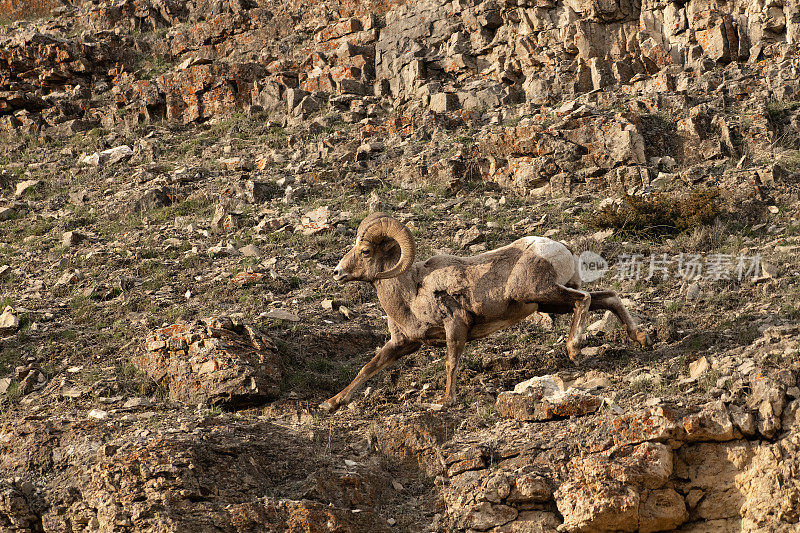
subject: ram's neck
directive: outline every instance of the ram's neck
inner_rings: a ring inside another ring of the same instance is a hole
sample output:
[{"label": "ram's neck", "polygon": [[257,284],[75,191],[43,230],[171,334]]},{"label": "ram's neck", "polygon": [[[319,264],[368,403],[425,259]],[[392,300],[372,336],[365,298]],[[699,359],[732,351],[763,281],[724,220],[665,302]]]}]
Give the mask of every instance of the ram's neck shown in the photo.
[{"label": "ram's neck", "polygon": [[416,320],[410,308],[410,304],[416,295],[417,288],[412,275],[414,268],[396,277],[374,281],[373,283],[376,289],[379,301],[382,307],[388,316],[403,329],[408,329],[401,326],[404,324],[410,324]]}]

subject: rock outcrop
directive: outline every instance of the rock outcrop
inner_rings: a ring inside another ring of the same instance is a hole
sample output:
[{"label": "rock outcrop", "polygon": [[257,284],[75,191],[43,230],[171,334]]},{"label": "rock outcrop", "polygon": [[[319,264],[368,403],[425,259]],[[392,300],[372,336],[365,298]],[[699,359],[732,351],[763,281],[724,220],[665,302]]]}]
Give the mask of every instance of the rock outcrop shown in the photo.
[{"label": "rock outcrop", "polygon": [[[310,116],[328,113],[331,118],[316,122],[318,130],[337,120],[360,124],[365,136],[378,133],[411,133],[404,124],[379,124],[378,118],[389,106],[400,112],[392,121],[416,123],[429,114],[455,124],[493,125],[476,150],[426,164],[420,173],[436,180],[443,169],[474,173],[518,193],[560,196],[582,184],[603,185],[615,191],[652,187],[663,188],[679,170],[660,161],[675,161],[682,170],[725,158],[737,163],[742,156],[799,134],[796,108],[788,108],[785,119],[771,113],[765,101],[790,102],[800,99],[798,10],[790,3],[753,0],[676,2],[649,0],[510,2],[450,2],[430,1],[341,7],[337,12],[247,1],[183,2],[151,0],[110,4],[79,1],[58,11],[58,18],[3,36],[0,57],[0,129],[9,132],[49,131],[63,136],[100,127],[135,128],[137,124],[166,120],[191,124],[223,119],[239,113],[264,113],[278,124],[299,124]],[[618,112],[598,111],[619,97]],[[354,163],[367,156],[354,154]],[[73,28],[86,29],[78,37]]]},{"label": "rock outcrop", "polygon": [[[228,420],[222,425],[186,412],[183,425],[159,427],[162,415],[146,411],[119,418],[113,414],[107,421],[70,421],[64,419],[45,424],[35,420],[0,433],[4,475],[10,477],[0,482],[0,527],[8,530],[61,532],[70,530],[179,532],[188,530],[261,531],[336,531],[356,533],[363,531],[389,531],[388,524],[373,512],[380,506],[380,495],[390,490],[388,481],[373,464],[340,465],[318,457],[308,448],[313,444],[270,422],[244,424]],[[57,475],[44,478],[34,474],[44,470]],[[148,427],[147,420],[158,421]]]},{"label": "rock outcrop", "polygon": [[[800,6],[789,0],[335,0],[313,3],[268,0],[0,0],[0,412],[0,530],[36,533],[216,531],[383,532],[793,531],[800,522],[800,381],[798,263],[800,256]],[[472,345],[461,361],[456,400],[446,407],[433,403],[445,386],[440,347],[424,348],[375,376],[344,410],[325,417],[314,406],[346,385],[387,338],[386,317],[368,284],[335,284],[329,275],[368,211],[388,210],[416,234],[420,261],[439,253],[474,255],[529,234],[549,236],[597,259],[597,288],[613,287],[656,341],[651,353],[625,343],[612,312],[587,328],[586,359],[576,368],[562,351],[567,324],[542,313]]]},{"label": "rock outcrop", "polygon": [[144,353],[134,358],[134,364],[158,383],[169,391],[170,398],[192,404],[219,405],[229,407],[258,404],[277,397],[281,384],[280,364],[276,349],[270,340],[251,325],[236,323],[228,317],[210,319],[191,325],[178,324],[157,330],[146,340]]},{"label": "rock outcrop", "polygon": [[[445,455],[449,479],[445,497],[452,520],[463,530],[512,531],[516,528],[537,527],[546,532],[560,522],[559,531],[666,531],[682,527],[691,531],[705,527],[734,528],[749,531],[776,529],[795,522],[793,507],[799,485],[795,476],[781,477],[795,463],[799,429],[795,423],[776,441],[746,439],[730,421],[727,407],[712,405],[696,414],[681,415],[678,411],[663,408],[604,419],[602,426],[608,433],[577,421],[568,429],[527,424],[517,429],[501,426],[469,439],[493,443],[491,448],[469,445]],[[604,435],[607,440],[588,447],[577,443],[573,449],[563,439],[566,433]],[[464,462],[467,456],[483,457],[480,461]],[[538,435],[527,442],[520,438],[524,435]],[[720,426],[714,419],[728,420]],[[460,448],[454,441],[448,447]]]}]

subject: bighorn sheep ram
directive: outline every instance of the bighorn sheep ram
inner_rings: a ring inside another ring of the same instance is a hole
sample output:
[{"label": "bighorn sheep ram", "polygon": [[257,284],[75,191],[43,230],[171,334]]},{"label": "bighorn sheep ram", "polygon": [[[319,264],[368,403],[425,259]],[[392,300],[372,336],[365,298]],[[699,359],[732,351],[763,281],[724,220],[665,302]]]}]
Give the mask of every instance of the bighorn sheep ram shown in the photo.
[{"label": "bighorn sheep ram", "polygon": [[404,224],[383,213],[374,213],[367,216],[358,227],[355,244],[334,269],[334,279],[338,281],[368,281],[374,284],[381,305],[388,316],[388,326],[391,338],[363,368],[347,387],[321,405],[324,410],[333,411],[348,403],[353,392],[372,376],[423,345],[446,346],[446,390],[439,403],[448,403],[454,396],[457,365],[466,343],[517,323],[534,312],[574,314],[566,344],[569,357],[577,363],[588,311],[606,309],[612,311],[624,325],[630,338],[645,347],[651,344],[647,334],[641,331],[613,291],[586,292],[579,290],[578,259],[564,244],[542,237],[525,237],[503,247],[467,258],[438,254],[425,261],[415,262],[416,250],[413,236]]}]

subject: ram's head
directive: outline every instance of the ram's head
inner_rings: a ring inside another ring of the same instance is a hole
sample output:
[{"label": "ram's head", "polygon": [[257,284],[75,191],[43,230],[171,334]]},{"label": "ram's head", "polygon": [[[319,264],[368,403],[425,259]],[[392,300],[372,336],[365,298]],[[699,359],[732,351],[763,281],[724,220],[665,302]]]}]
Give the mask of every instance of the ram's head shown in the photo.
[{"label": "ram's head", "polygon": [[343,257],[334,270],[334,279],[338,281],[374,281],[398,276],[409,270],[415,260],[416,250],[413,236],[405,225],[383,213],[372,213],[365,218],[359,226],[355,243],[352,249]]}]

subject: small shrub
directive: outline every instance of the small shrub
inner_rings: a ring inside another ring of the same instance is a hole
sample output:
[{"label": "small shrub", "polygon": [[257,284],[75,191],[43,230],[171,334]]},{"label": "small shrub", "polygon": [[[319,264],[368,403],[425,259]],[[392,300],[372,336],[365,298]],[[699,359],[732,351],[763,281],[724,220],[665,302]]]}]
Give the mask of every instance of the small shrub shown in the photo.
[{"label": "small shrub", "polygon": [[7,398],[13,401],[21,397],[22,396],[22,392],[19,381],[15,379],[12,379],[7,389],[5,394]]},{"label": "small shrub", "polygon": [[625,233],[654,236],[682,233],[712,223],[720,213],[719,189],[706,189],[693,191],[688,194],[674,198],[662,193],[656,193],[646,196],[637,196],[625,195],[623,206],[607,206],[589,215],[587,222],[590,226],[601,229],[616,229]]},{"label": "small shrub", "polygon": [[630,390],[635,393],[645,393],[652,392],[654,388],[654,384],[652,378],[646,375],[641,376],[637,376],[630,384]]},{"label": "small shrub", "polygon": [[770,122],[774,124],[780,124],[790,114],[797,109],[800,109],[800,101],[771,100],[767,102],[766,107],[767,116]]},{"label": "small shrub", "polygon": [[675,120],[668,112],[659,112],[661,113],[656,113],[644,115],[642,117],[643,122],[649,127],[654,127],[663,130],[671,130],[675,128]]},{"label": "small shrub", "polygon": [[795,150],[784,153],[778,162],[785,166],[788,171],[793,172],[800,172],[800,150]]},{"label": "small shrub", "polygon": [[712,388],[716,387],[716,383],[720,375],[720,371],[715,369],[707,372],[700,379],[698,384],[701,389],[702,390],[707,393]]}]

